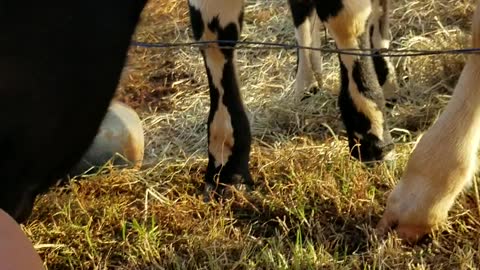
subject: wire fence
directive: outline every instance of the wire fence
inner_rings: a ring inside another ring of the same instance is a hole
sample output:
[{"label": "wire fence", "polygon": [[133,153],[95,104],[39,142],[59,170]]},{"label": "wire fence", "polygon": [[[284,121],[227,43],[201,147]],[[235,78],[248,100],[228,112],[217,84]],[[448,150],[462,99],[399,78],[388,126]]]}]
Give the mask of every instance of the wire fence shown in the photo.
[{"label": "wire fence", "polygon": [[145,48],[183,48],[187,47],[192,48],[205,48],[214,45],[223,49],[229,49],[244,50],[248,49],[259,50],[305,50],[318,51],[324,53],[332,53],[357,56],[380,57],[409,57],[434,55],[449,54],[476,54],[480,53],[480,48],[445,49],[441,50],[429,50],[407,49],[335,49],[323,47],[317,47],[301,46],[293,44],[289,44],[270,42],[244,41],[220,40],[215,40],[211,41],[176,42],[175,43],[161,42],[156,43],[133,41],[130,45]]}]

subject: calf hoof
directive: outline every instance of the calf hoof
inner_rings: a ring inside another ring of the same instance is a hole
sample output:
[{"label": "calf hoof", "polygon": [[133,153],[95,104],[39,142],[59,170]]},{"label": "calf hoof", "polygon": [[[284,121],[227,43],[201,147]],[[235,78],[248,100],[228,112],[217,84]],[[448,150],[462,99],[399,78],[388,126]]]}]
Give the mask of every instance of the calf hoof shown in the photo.
[{"label": "calf hoof", "polygon": [[203,201],[206,203],[208,203],[212,201],[215,197],[215,190],[216,190],[215,186],[210,183],[205,183],[203,194]]},{"label": "calf hoof", "polygon": [[206,182],[203,193],[203,199],[205,203],[207,203],[213,200],[225,199],[226,200],[234,198],[236,194],[243,194],[247,192],[251,192],[253,189],[253,183],[249,174],[246,182],[245,178],[240,175],[236,174],[231,179],[228,184],[221,184],[223,183],[216,184],[212,184],[212,182]]},{"label": "calf hoof", "polygon": [[415,244],[416,243],[423,238],[432,231],[432,226],[423,225],[407,224],[399,223],[399,217],[391,212],[386,212],[381,219],[377,225],[376,230],[376,234],[380,237],[385,236],[389,231],[394,230],[397,232],[398,237],[407,242],[411,244]]},{"label": "calf hoof", "polygon": [[112,102],[102,122],[98,132],[92,144],[80,161],[70,172],[70,176],[76,176],[87,172],[91,173],[103,166],[111,160],[114,166],[123,167],[134,167],[139,168],[142,164],[144,153],[144,136],[141,121],[135,111],[125,104],[118,102]]},{"label": "calf hoof", "polygon": [[320,90],[320,88],[316,86],[312,86],[303,96],[301,99],[302,102],[317,94]]},{"label": "calf hoof", "polygon": [[393,109],[396,104],[397,104],[398,100],[398,98],[396,97],[391,97],[393,98],[386,99],[385,106],[385,107],[389,109]]},{"label": "calf hoof", "polygon": [[367,161],[362,160],[362,164],[368,167],[368,168],[372,168],[378,165],[383,164],[389,170],[394,170],[396,167],[396,151],[393,149],[380,159],[376,159]]},{"label": "calf hoof", "polygon": [[385,161],[389,162],[393,162],[395,159],[395,154],[394,145],[391,138],[389,136],[382,141],[378,140],[377,137],[370,134],[366,134],[357,144],[358,138],[349,139],[349,147],[351,156],[367,165],[374,164]]},{"label": "calf hoof", "polygon": [[377,233],[384,236],[388,231],[393,230],[397,231],[397,235],[404,240],[412,244],[416,243],[447,219],[448,211],[453,200],[450,196],[444,194],[443,191],[448,189],[444,189],[439,181],[434,181],[435,177],[427,177],[419,172],[423,167],[419,168],[415,168],[416,163],[411,159],[401,180],[388,196],[385,212],[377,225]]},{"label": "calf hoof", "polygon": [[246,184],[242,183],[237,183],[239,184],[229,185],[225,186],[221,191],[221,198],[224,200],[230,200],[235,198],[236,197],[240,197],[248,192],[252,191],[252,187]]},{"label": "calf hoof", "polygon": [[390,100],[390,101],[398,99],[397,98],[397,92],[399,88],[398,84],[395,77],[387,79],[387,80],[382,87],[385,100]]}]

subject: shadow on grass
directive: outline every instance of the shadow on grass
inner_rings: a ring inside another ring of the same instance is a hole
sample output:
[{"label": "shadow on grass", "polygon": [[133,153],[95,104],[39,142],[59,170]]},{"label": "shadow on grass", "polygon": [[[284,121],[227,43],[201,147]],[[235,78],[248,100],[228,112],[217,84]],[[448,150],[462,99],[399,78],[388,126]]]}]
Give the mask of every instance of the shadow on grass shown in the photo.
[{"label": "shadow on grass", "polygon": [[379,221],[379,215],[371,213],[370,209],[361,209],[355,212],[348,213],[340,212],[335,205],[333,199],[320,199],[316,201],[311,200],[304,203],[303,218],[283,207],[277,207],[267,205],[260,200],[252,200],[248,203],[233,203],[231,207],[232,212],[237,221],[236,225],[240,228],[249,228],[249,232],[253,237],[266,239],[279,237],[290,244],[304,246],[308,241],[315,246],[321,246],[332,255],[345,256],[367,252],[369,245],[369,241],[371,234],[371,228]]}]

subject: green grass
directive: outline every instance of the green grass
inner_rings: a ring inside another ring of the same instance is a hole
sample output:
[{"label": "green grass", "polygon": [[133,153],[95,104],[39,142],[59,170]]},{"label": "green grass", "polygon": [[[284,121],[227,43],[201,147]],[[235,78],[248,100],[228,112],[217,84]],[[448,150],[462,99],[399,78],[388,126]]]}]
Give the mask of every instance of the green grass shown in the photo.
[{"label": "green grass", "polygon": [[[254,139],[250,166],[256,189],[250,194],[239,194],[230,200],[205,204],[200,196],[206,164],[206,119],[209,101],[205,74],[198,50],[190,48],[170,49],[131,48],[128,63],[119,86],[117,98],[136,108],[143,120],[147,139],[146,162],[150,165],[142,170],[112,170],[108,173],[73,181],[67,186],[56,188],[39,199],[29,223],[23,227],[49,269],[475,269],[480,263],[478,235],[480,227],[478,194],[473,187],[461,195],[450,213],[448,223],[426,240],[414,246],[403,243],[394,234],[378,240],[373,229],[381,216],[388,193],[399,179],[417,137],[433,122],[447,102],[465,60],[464,56],[402,57],[393,60],[399,77],[401,99],[389,113],[389,122],[396,141],[397,159],[395,164],[385,164],[367,168],[349,157],[345,136],[336,105],[336,92],[339,85],[337,55],[324,55],[324,80],[326,88],[305,104],[293,104],[288,94],[292,87],[296,59],[294,51],[243,50],[238,52],[239,72],[245,102],[250,114]],[[473,1],[432,0],[410,1],[393,1],[392,22],[393,47],[423,49],[461,48],[467,46]],[[188,12],[185,1],[169,0],[151,0],[135,36],[139,41],[189,41]],[[248,1],[243,39],[294,43],[293,28],[285,0]],[[333,46],[332,40],[328,39],[326,46]]]}]

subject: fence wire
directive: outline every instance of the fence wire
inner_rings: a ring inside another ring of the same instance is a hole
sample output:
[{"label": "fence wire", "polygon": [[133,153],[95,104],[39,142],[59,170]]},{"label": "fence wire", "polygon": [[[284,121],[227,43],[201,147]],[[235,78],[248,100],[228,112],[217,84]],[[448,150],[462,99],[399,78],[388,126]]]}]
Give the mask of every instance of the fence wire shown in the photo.
[{"label": "fence wire", "polygon": [[130,44],[133,46],[147,48],[183,48],[187,47],[192,48],[205,48],[214,45],[222,49],[251,50],[305,50],[318,51],[324,53],[333,53],[347,55],[375,57],[409,57],[434,55],[449,54],[476,54],[480,53],[480,48],[445,49],[441,50],[429,50],[407,49],[377,49],[373,48],[369,49],[334,49],[323,47],[317,47],[301,46],[294,44],[289,44],[270,42],[244,41],[220,40],[215,40],[211,41],[176,42],[175,43],[159,42],[158,43],[134,41]]}]

